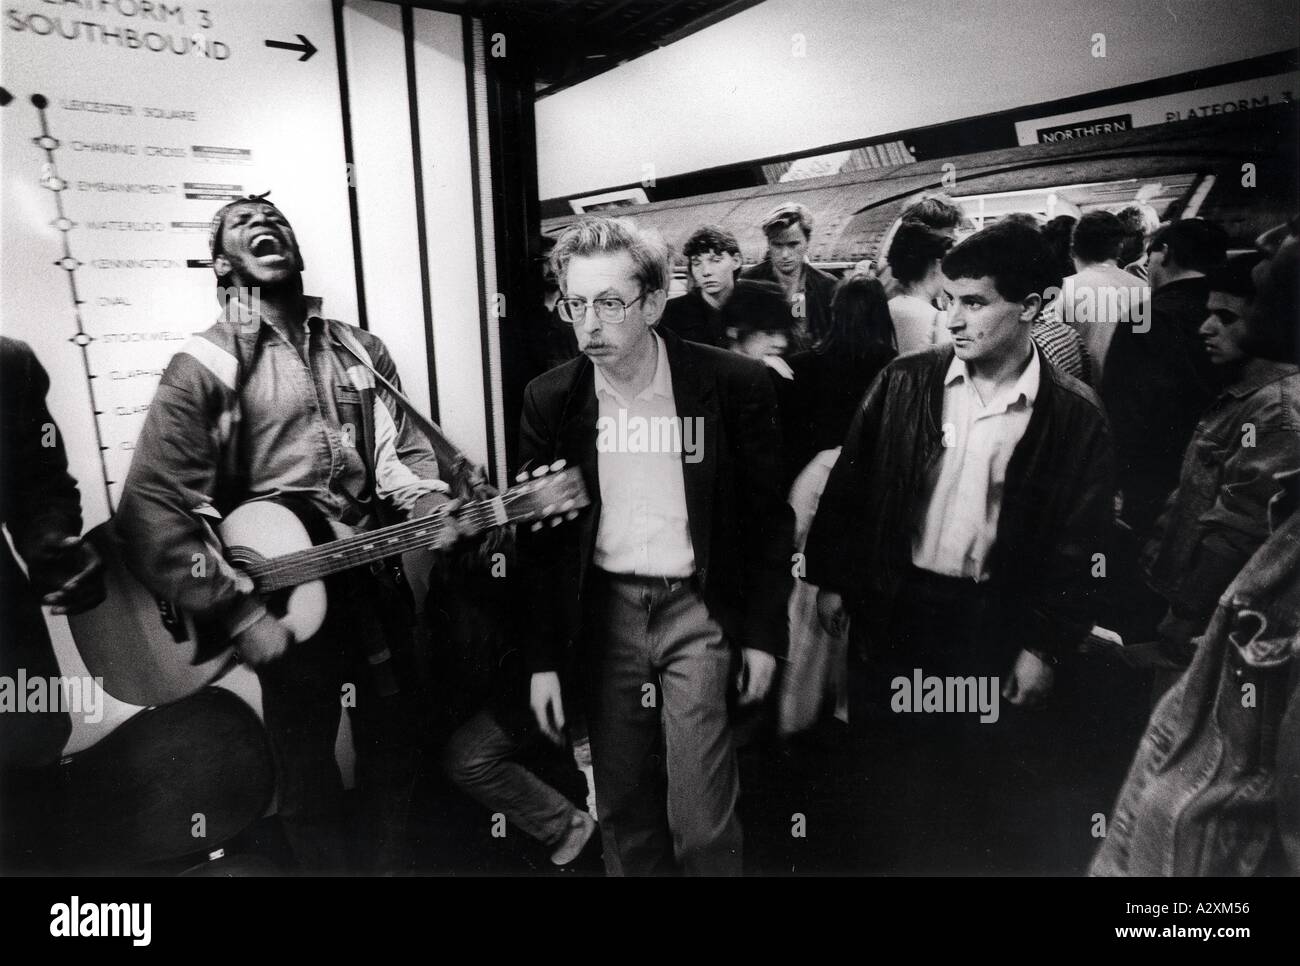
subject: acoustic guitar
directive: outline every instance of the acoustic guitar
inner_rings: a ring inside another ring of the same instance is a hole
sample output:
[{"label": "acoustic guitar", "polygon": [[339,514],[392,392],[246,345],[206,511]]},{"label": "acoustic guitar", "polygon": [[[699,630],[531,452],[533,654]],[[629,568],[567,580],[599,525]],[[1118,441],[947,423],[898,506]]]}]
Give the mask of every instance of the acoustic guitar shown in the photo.
[{"label": "acoustic guitar", "polygon": [[[164,704],[192,694],[222,675],[235,662],[234,647],[215,627],[154,596],[126,567],[110,520],[86,534],[104,558],[107,599],[96,608],[68,618],[73,638],[91,675],[102,679],[104,689],[119,700],[143,706]],[[298,513],[272,499],[245,503],[227,515],[217,528],[227,561],[250,577],[270,610],[282,619],[299,643],[312,637],[326,619],[327,595],[322,578],[418,549],[446,547],[449,537],[448,517],[441,513],[320,543],[313,540]],[[458,532],[470,536],[513,522],[557,525],[591,503],[578,468],[549,471],[543,467],[531,479],[491,499],[467,502],[453,514]]]}]

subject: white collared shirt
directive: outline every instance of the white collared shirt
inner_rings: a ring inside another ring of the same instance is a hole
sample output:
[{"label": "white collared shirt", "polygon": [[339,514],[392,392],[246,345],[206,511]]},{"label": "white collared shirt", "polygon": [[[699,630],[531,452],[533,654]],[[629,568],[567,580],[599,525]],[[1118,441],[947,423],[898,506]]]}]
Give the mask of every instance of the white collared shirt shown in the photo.
[{"label": "white collared shirt", "polygon": [[943,406],[943,453],[929,479],[919,526],[913,537],[912,560],[914,566],[943,575],[988,580],[987,559],[996,538],[1007,466],[1028,425],[1039,389],[1041,370],[1037,348],[1033,349],[1028,365],[1014,384],[999,389],[987,403],[980,401],[964,361],[955,356],[945,376]]},{"label": "white collared shirt", "polygon": [[652,331],[656,347],[655,373],[651,383],[632,400],[625,400],[596,366],[593,382],[599,409],[597,428],[597,459],[601,506],[593,562],[599,568],[613,573],[678,578],[694,574],[695,562],[687,512],[683,470],[683,448],[687,442],[685,420],[679,421],[665,342]]}]

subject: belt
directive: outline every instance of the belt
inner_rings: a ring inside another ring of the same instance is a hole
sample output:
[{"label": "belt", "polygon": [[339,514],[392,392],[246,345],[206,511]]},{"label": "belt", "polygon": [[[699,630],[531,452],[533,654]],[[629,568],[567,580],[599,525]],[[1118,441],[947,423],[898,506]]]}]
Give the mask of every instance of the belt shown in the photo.
[{"label": "belt", "polygon": [[990,594],[988,582],[977,582],[968,577],[955,577],[939,574],[913,566],[904,572],[900,586],[900,594],[904,595],[929,599],[937,598],[954,601],[975,603],[986,599]]},{"label": "belt", "polygon": [[693,574],[685,577],[676,577],[614,573],[595,568],[595,573],[599,578],[612,582],[618,582],[635,586],[660,590],[670,594],[686,588],[698,588],[697,575]]}]

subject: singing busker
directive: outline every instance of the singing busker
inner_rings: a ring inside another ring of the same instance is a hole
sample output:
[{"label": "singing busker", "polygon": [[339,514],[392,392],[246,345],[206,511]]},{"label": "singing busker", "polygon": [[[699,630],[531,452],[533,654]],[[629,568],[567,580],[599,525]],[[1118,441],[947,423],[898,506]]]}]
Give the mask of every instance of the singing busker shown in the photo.
[{"label": "singing busker", "polygon": [[[219,210],[211,222],[210,246],[222,309],[216,323],[187,342],[168,365],[144,422],[116,520],[128,565],[151,592],[221,627],[260,679],[264,717],[277,769],[279,817],[300,869],[332,872],[352,867],[348,844],[367,868],[398,871],[406,860],[405,828],[418,759],[420,697],[412,664],[410,592],[385,568],[353,569],[328,580],[328,616],[310,640],[294,640],[284,622],[252,591],[251,581],[225,564],[212,528],[234,507],[252,500],[277,500],[295,508],[309,528],[368,530],[384,523],[448,511],[452,499],[432,447],[378,375],[397,386],[396,364],[379,338],[324,316],[320,301],[303,293],[304,260],[289,220],[265,196],[236,199]],[[343,834],[342,786],[335,750],[345,684],[356,688],[349,706],[362,799],[357,837]],[[454,539],[456,525],[448,512],[447,530]]]}]

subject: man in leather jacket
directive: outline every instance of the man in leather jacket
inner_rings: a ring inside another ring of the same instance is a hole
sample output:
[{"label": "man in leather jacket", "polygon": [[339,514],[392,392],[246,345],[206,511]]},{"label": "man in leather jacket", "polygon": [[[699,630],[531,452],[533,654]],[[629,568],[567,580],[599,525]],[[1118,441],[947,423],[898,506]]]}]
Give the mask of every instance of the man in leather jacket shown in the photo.
[{"label": "man in leather jacket", "polygon": [[[906,794],[907,823],[896,840],[912,869],[957,870],[968,847],[973,868],[984,870],[1027,825],[1048,825],[1033,804],[1051,789],[1032,787],[1046,772],[1034,762],[1051,755],[1052,715],[1027,711],[1048,703],[1059,663],[1086,638],[1097,614],[1113,500],[1113,456],[1107,422],[1093,391],[1052,366],[1032,343],[1030,330],[1053,276],[1049,251],[1036,230],[1020,224],[999,224],[975,234],[945,256],[943,267],[953,301],[947,322],[954,343],[899,358],[886,367],[863,399],[826,488],[807,543],[806,579],[820,587],[820,620],[833,632],[850,612],[871,646],[869,715],[884,707],[883,732],[892,732],[881,788]],[[928,675],[949,682],[991,682],[992,707],[960,708],[902,692]],[[910,710],[952,713],[914,716]],[[998,695],[1013,707],[997,709]]]}]

